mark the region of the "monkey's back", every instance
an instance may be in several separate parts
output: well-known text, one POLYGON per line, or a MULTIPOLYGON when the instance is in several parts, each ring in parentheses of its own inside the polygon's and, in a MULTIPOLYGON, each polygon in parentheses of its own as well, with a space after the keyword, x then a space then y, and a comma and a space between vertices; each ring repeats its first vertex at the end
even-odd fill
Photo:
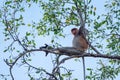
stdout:
POLYGON ((88 45, 85 39, 81 36, 78 36, 78 35, 74 37, 73 40, 72 45, 73 43, 73 47, 81 51, 85 51, 88 47, 88 45))

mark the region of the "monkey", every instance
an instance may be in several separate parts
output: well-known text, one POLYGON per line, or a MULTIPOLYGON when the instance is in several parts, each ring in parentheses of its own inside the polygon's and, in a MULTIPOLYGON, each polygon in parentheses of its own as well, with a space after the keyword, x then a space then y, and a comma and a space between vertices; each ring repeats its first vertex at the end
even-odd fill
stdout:
MULTIPOLYGON (((88 43, 85 37, 87 37, 85 36, 89 34, 86 34, 86 31, 85 34, 82 34, 84 33, 80 30, 82 30, 80 27, 79 31, 77 28, 73 28, 72 30, 71 28, 71 33, 72 33, 74 37, 72 43, 73 47, 78 50, 82 51, 84 53, 88 48, 88 43)), ((84 80, 85 80, 86 75, 85 77, 86 74, 85 71, 85 62, 84 57, 82 57, 83 65, 84 76, 84 80)))
POLYGON ((74 36, 72 43, 73 47, 76 48, 76 49, 84 52, 85 51, 88 49, 88 44, 83 34, 81 33, 83 32, 78 32, 80 31, 76 28, 72 28, 74 29, 71 29, 71 31, 74 36))

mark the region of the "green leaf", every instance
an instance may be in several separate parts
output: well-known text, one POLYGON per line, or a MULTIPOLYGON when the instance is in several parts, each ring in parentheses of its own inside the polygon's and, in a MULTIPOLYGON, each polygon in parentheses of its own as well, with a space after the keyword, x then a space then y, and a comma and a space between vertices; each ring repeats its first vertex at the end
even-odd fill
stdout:
POLYGON ((97 19, 100 19, 100 16, 98 16, 97 19))
POLYGON ((91 76, 86 76, 87 79, 91 80, 91 76))
POLYGON ((19 53, 20 51, 19 50, 15 51, 19 53))
POLYGON ((31 59, 27 59, 27 61, 31 61, 31 59))
POLYGON ((45 78, 44 78, 41 80, 49 80, 45 78))
POLYGON ((92 69, 91 68, 87 68, 87 70, 91 71, 92 69))
POLYGON ((91 3, 91 0, 88 0, 88 3, 91 3))
POLYGON ((6 49, 2 52, 7 52, 8 49, 6 49))
POLYGON ((27 2, 30 2, 30 0, 27 0, 27 2))
POLYGON ((8 5, 8 4, 12 3, 12 1, 8 1, 4 3, 6 4, 4 5, 8 5))
POLYGON ((26 36, 30 36, 31 34, 32 33, 26 32, 26 36))
POLYGON ((72 10, 76 10, 76 7, 74 6, 72 6, 72 10))
POLYGON ((10 59, 10 63, 14 62, 12 61, 14 60, 10 59))
POLYGON ((79 80, 76 78, 74 79, 72 80, 79 80))
POLYGON ((37 70, 36 73, 40 73, 40 70, 37 70))
POLYGON ((115 6, 117 4, 114 2, 112 2, 112 6, 115 6))
POLYGON ((94 11, 93 13, 94 17, 96 14, 94 11))
POLYGON ((28 44, 31 44, 33 42, 29 41, 28 40, 28 44))
POLYGON ((92 10, 90 10, 89 13, 92 14, 92 10))
POLYGON ((31 25, 31 24, 27 24, 29 28, 31 25))
POLYGON ((20 8, 20 11, 23 12, 26 10, 24 8, 20 8))

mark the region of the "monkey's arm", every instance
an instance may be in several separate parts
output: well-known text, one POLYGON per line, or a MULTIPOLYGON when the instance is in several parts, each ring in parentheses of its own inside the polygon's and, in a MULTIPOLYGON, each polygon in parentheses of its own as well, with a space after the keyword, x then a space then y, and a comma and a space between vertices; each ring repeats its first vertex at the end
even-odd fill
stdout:
POLYGON ((83 36, 80 36, 79 42, 81 46, 81 47, 84 51, 87 50, 88 46, 88 44, 86 40, 83 36))

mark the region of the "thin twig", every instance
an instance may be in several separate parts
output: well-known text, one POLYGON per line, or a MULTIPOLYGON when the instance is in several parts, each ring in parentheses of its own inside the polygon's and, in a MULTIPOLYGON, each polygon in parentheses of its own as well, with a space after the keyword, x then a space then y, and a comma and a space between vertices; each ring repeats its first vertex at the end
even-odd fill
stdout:
POLYGON ((70 57, 63 58, 57 65, 53 70, 52 73, 54 74, 62 63, 63 63, 67 60, 68 60, 72 58, 76 58, 76 56, 68 56, 70 57))
MULTIPOLYGON (((25 59, 23 55, 24 62, 29 66, 32 68, 36 69, 37 70, 41 70, 39 68, 35 67, 30 64, 25 60, 25 59)), ((55 80, 57 80, 57 77, 43 69, 42 70, 42 71, 49 75, 51 78, 51 75, 54 79, 55 77, 55 80)))
POLYGON ((12 67, 9 68, 11 78, 13 79, 11 80, 14 80, 14 77, 12 73, 12 67))

